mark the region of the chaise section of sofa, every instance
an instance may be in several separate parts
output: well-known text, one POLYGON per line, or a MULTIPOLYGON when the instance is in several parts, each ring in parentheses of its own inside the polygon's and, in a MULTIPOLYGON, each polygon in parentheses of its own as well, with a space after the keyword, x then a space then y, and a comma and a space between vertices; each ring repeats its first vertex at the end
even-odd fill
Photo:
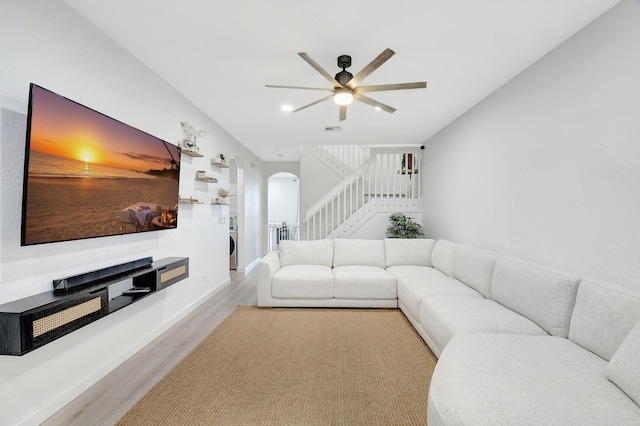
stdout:
POLYGON ((445 425, 484 425, 507 424, 530 425, 550 424, 579 425, 591 424, 640 425, 640 406, 632 397, 640 379, 640 333, 631 333, 634 326, 640 328, 640 293, 609 283, 583 280, 579 285, 568 329, 568 337, 486 333, 467 333, 455 335, 442 353, 431 382, 428 406, 428 421, 430 426, 445 425), (617 355, 624 360, 619 364, 615 363, 617 355), (632 354, 626 353, 627 348, 632 348, 632 354))

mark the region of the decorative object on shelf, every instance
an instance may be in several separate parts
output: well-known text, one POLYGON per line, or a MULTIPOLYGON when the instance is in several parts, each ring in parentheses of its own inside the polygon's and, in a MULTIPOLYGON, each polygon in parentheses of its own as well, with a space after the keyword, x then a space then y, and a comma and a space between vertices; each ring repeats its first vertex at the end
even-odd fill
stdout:
POLYGON ((386 238, 402 238, 407 239, 424 238, 425 236, 421 225, 415 222, 412 218, 401 213, 393 213, 389 219, 391 224, 386 230, 386 238))
POLYGON ((225 188, 219 188, 218 187, 217 192, 218 197, 216 197, 213 203, 214 204, 227 204, 226 201, 227 198, 230 194, 229 190, 225 188))
POLYGON ((218 156, 218 157, 213 158, 211 164, 220 167, 227 167, 226 159, 225 158, 224 154, 220 153, 218 156))
POLYGON ((197 138, 201 138, 207 135, 210 132, 207 130, 197 130, 187 122, 185 121, 181 122, 181 126, 183 133, 183 137, 181 145, 182 147, 192 151, 199 152, 199 148, 197 145, 197 138))
POLYGON ((196 172, 196 176, 195 180, 198 181, 209 183, 217 183, 218 181, 217 179, 212 177, 206 176, 205 171, 200 170, 196 172))

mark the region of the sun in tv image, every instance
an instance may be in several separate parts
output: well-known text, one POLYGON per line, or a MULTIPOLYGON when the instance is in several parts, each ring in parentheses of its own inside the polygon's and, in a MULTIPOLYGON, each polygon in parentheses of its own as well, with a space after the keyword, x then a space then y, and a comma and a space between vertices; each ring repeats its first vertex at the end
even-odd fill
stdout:
POLYGON ((27 245, 175 228, 177 228, 180 148, 40 87, 32 84, 30 96, 23 204, 22 244, 27 245))

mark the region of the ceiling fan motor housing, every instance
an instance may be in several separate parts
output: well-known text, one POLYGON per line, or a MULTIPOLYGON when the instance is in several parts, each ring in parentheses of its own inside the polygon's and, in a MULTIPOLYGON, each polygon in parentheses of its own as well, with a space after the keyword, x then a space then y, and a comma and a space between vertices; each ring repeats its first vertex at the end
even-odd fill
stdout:
POLYGON ((347 55, 340 55, 337 59, 337 63, 340 68, 342 68, 342 71, 336 74, 335 79, 343 86, 347 84, 353 77, 353 75, 344 69, 351 66, 351 56, 347 55))
POLYGON ((340 55, 337 59, 338 68, 339 67, 344 69, 350 67, 352 63, 352 59, 351 56, 347 55, 340 55))

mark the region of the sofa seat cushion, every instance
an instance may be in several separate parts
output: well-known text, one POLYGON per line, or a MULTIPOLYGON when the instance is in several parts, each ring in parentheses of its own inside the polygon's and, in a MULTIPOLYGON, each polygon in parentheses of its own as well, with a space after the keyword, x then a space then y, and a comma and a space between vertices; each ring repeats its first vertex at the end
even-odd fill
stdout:
POLYGON ((329 299, 333 298, 334 288, 334 280, 332 271, 330 267, 322 265, 292 265, 283 267, 276 272, 272 279, 272 298, 299 299, 329 299))
POLYGON ((397 299, 396 279, 382 268, 374 266, 354 265, 348 266, 341 266, 333 268, 334 286, 334 297, 344 299, 397 299))
POLYGON ((436 296, 422 299, 419 317, 419 322, 431 337, 436 347, 431 349, 438 355, 444 349, 452 337, 457 334, 485 332, 494 333, 526 334, 537 335, 549 335, 544 329, 525 317, 491 300, 475 298, 452 296, 436 296))
POLYGON ((439 360, 432 377, 428 399, 428 426, 451 425, 620 425, 640 424, 640 408, 625 394, 604 377, 606 361, 566 339, 552 336, 537 336, 494 334, 467 334, 457 336, 452 339, 439 360))
POLYGON ((398 300, 409 312, 417 322, 419 318, 420 305, 422 298, 432 296, 440 296, 444 295, 481 298, 483 297, 476 291, 457 280, 446 276, 446 275, 434 268, 421 266, 393 266, 387 268, 387 271, 396 278, 397 282, 398 300))

